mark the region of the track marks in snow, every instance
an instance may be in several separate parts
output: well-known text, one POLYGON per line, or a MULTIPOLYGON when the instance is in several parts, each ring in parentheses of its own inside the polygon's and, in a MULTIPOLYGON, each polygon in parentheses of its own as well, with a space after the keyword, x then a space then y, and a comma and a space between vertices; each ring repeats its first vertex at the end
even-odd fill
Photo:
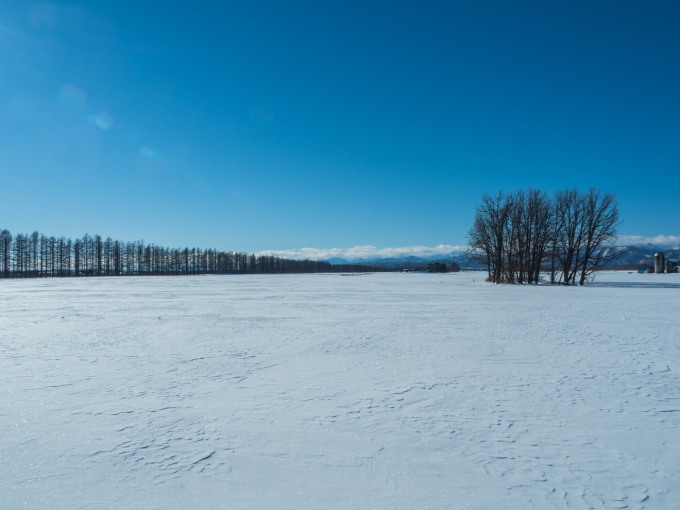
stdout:
MULTIPOLYGON (((680 305, 676 290, 616 287, 571 288, 494 286, 471 282, 472 274, 432 278, 428 275, 376 275, 344 279, 333 275, 70 280, 56 282, 27 299, 0 293, 5 305, 0 340, 4 408, 0 422, 7 434, 0 446, 1 494, 22 496, 0 502, 9 506, 58 507, 127 507, 146 500, 159 506, 303 507, 601 509, 674 508, 679 497, 680 467, 677 457, 680 420, 678 318, 661 312, 660 304, 680 305)), ((30 294, 34 282, 11 282, 30 294)))

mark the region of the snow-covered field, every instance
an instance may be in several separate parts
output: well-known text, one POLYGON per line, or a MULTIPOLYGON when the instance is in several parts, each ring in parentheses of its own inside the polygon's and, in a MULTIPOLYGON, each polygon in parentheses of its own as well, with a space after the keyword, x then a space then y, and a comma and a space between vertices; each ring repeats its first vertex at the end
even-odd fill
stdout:
POLYGON ((586 288, 499 286, 484 284, 482 272, 441 275, 415 274, 154 277, 0 281, 0 508, 343 508, 420 509, 680 508, 680 275, 602 274, 586 288))

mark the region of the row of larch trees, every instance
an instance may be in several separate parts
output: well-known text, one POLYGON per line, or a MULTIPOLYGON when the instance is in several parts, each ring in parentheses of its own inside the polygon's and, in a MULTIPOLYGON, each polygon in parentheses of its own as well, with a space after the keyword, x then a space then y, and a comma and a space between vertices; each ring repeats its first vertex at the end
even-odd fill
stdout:
POLYGON ((13 235, 7 230, 1 230, 0 235, 0 278, 142 275, 209 274, 296 273, 372 271, 381 269, 360 265, 333 265, 325 261, 284 259, 272 256, 194 248, 169 248, 152 244, 146 244, 142 241, 124 242, 90 234, 74 240, 63 237, 48 237, 39 233, 13 235))
POLYGON ((557 191, 551 196, 542 191, 530 189, 508 194, 501 192, 495 195, 483 195, 481 204, 477 208, 473 226, 469 233, 469 246, 474 256, 488 267, 489 281, 496 283, 538 283, 542 272, 549 272, 551 282, 583 285, 590 275, 615 254, 614 246, 617 228, 620 223, 618 208, 614 195, 591 188, 587 193, 573 189, 557 191))

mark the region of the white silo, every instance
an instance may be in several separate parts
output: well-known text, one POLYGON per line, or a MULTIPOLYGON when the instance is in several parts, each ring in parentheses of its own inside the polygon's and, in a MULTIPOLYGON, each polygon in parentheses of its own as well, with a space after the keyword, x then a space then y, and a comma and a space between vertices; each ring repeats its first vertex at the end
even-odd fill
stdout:
POLYGON ((654 256, 654 269, 655 273, 664 273, 665 267, 665 257, 663 253, 659 252, 657 252, 654 256))

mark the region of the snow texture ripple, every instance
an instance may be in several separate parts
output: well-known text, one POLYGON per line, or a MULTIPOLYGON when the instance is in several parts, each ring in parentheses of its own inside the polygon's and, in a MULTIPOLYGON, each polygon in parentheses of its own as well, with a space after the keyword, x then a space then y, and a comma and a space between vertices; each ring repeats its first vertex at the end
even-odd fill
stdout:
POLYGON ((158 277, 23 280, 0 281, 0 508, 192 508, 617 509, 676 509, 680 500, 680 275, 603 274, 585 288, 550 286, 497 286, 484 283, 482 272, 441 275, 415 274, 158 277))

